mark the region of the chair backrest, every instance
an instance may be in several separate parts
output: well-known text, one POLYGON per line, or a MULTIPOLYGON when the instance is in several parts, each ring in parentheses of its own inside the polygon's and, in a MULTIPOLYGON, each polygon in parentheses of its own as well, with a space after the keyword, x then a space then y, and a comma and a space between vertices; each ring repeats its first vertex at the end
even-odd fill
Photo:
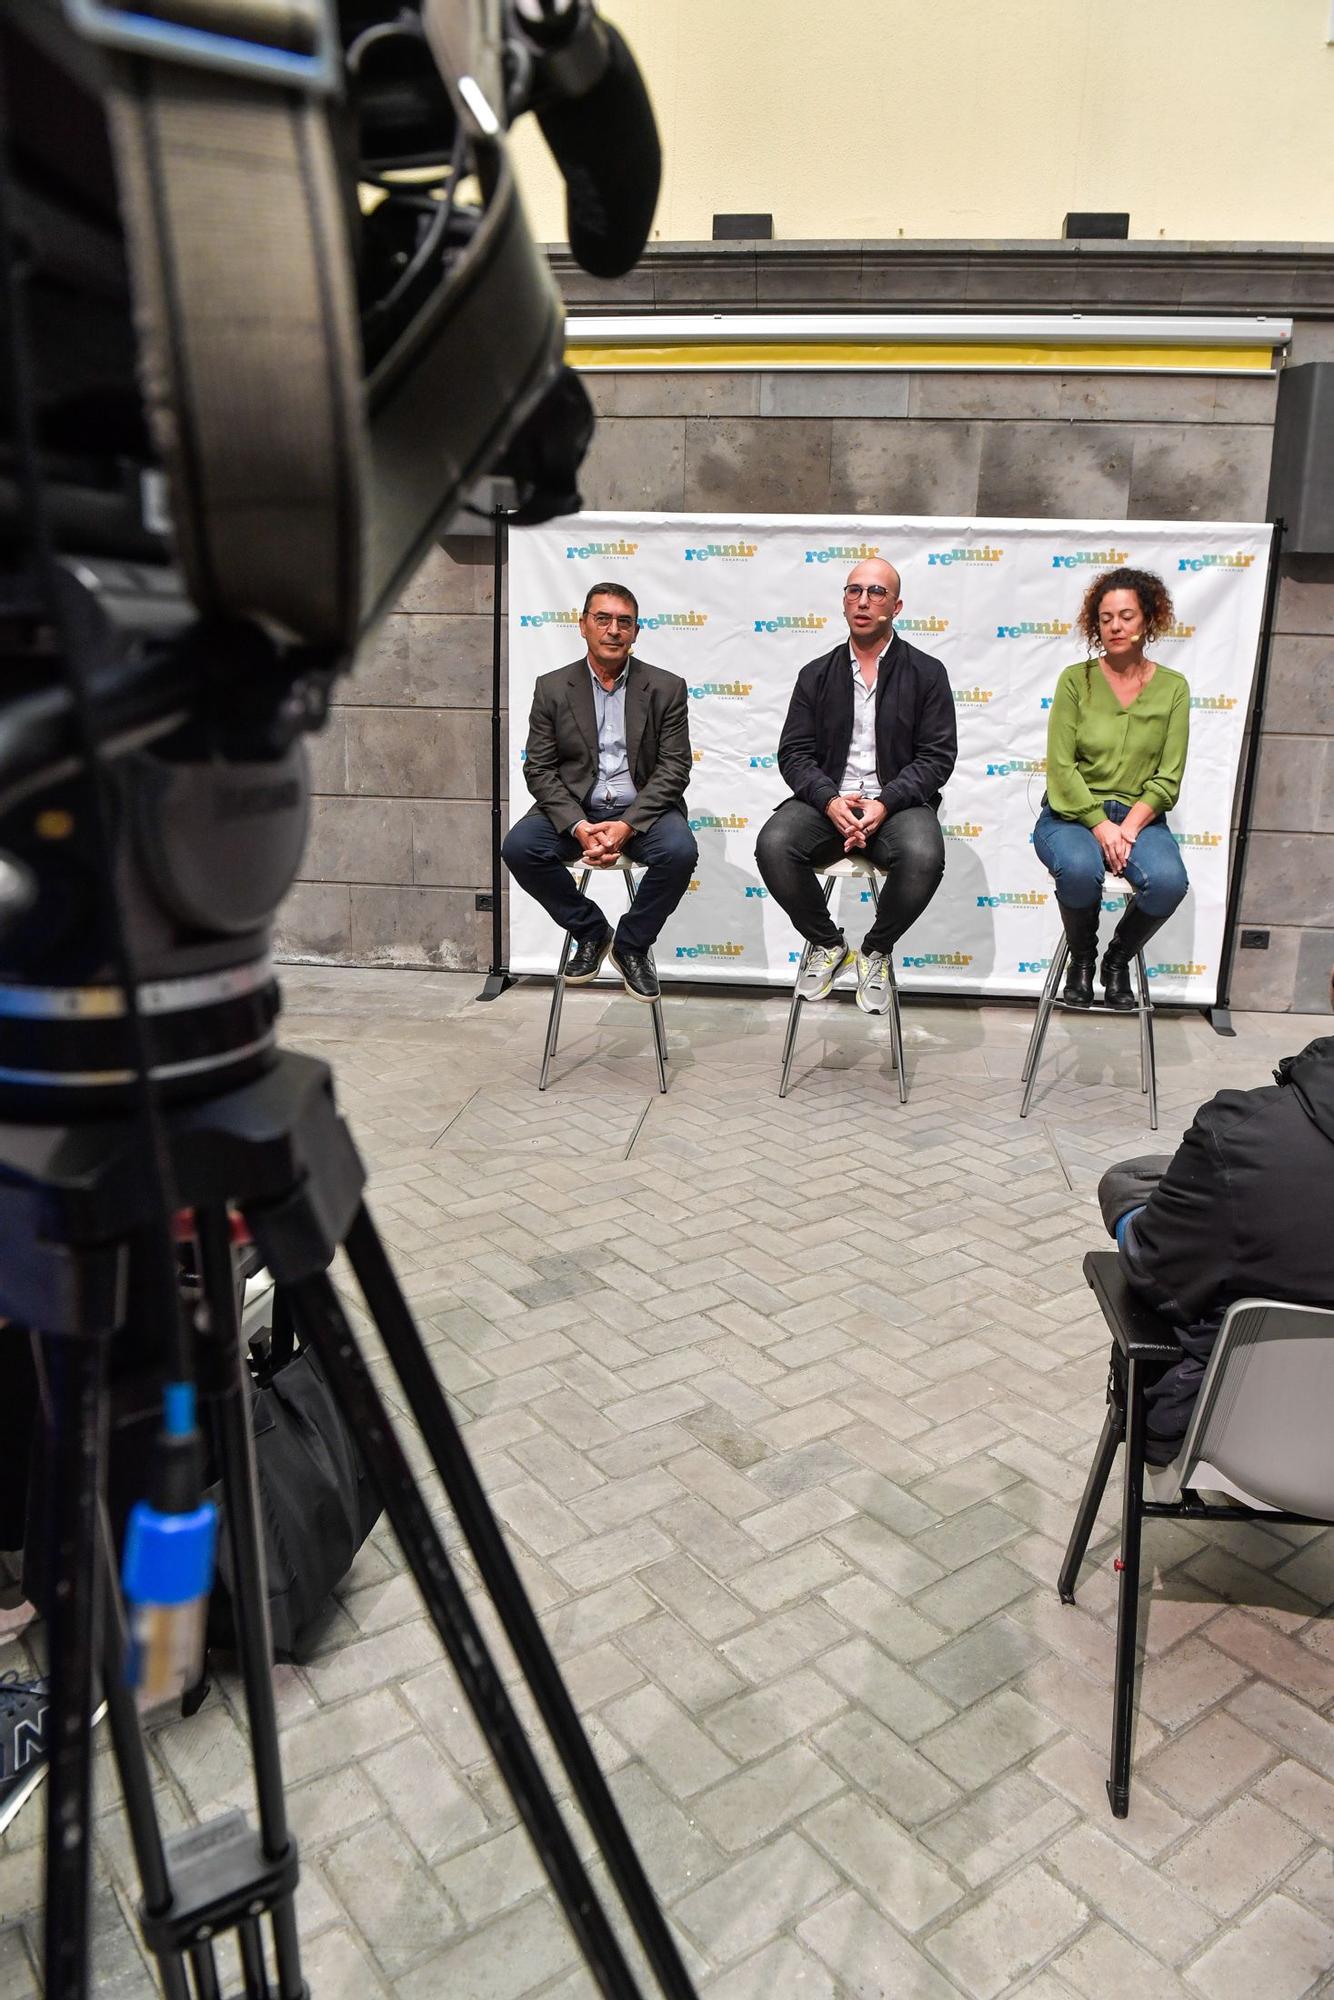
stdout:
POLYGON ((1199 1469, 1214 1469, 1243 1495, 1275 1509, 1334 1521, 1334 1310, 1245 1298, 1229 1307, 1210 1358, 1180 1461, 1182 1485, 1208 1485, 1199 1469))

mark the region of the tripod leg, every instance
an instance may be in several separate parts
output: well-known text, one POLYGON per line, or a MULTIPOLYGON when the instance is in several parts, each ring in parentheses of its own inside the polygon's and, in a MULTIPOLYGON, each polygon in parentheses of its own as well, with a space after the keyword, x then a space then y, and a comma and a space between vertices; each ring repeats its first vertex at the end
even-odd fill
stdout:
MULTIPOLYGON (((291 1282, 288 1293, 297 1327, 323 1364, 339 1404, 357 1436, 369 1470, 423 1598, 480 1727, 595 1980, 606 2000, 641 2000, 641 1994, 553 1798, 460 1585, 327 1274, 291 1282)), ((695 2000, 694 1990, 682 1971, 683 1984, 669 1989, 683 2000, 695 2000)), ((258 1210, 250 1220, 263 1248, 264 1215, 258 1210)), ((437 1466, 449 1488, 449 1469, 437 1466)), ((362 1209, 353 1230, 366 1219, 362 1209)))
MULTIPOLYGON (((103 1623, 102 1676, 115 1758, 145 1906, 153 1914, 165 1913, 172 1899, 161 1835, 152 1796, 150 1772, 134 1699, 125 1680, 127 1636, 116 1571, 114 1547, 105 1510, 100 1508, 99 1543, 103 1623)), ((189 2000, 187 1978, 180 1957, 159 1956, 158 1968, 166 2000, 189 2000)))
POLYGON ((95 1656, 97 1529, 104 1454, 103 1416, 104 1348, 96 1334, 42 1334, 37 1359, 47 1402, 50 1436, 41 1528, 51 1681, 51 1744, 46 1805, 45 1990, 49 2000, 84 2000, 88 1992, 91 1783, 91 1726, 95 1656))
MULTIPOLYGON (((214 1390, 225 1520, 233 1557, 233 1607, 250 1730, 260 1834, 265 1856, 278 1861, 290 1848, 271 1672, 272 1644, 259 1516, 256 1466, 226 1207, 209 1207, 197 1210, 196 1226, 204 1307, 199 1333, 200 1368, 206 1388, 214 1390)), ((289 1894, 271 1907, 281 2000, 303 2000, 306 1990, 302 1977, 294 1900, 289 1894)), ((241 1951, 245 1964, 246 1936, 241 1930, 241 1951)))
POLYGON ((657 1980, 671 2000, 694 2000, 694 1988, 578 1717, 466 1449, 367 1209, 360 1207, 347 1236, 346 1250, 371 1314, 502 1622, 657 1980))

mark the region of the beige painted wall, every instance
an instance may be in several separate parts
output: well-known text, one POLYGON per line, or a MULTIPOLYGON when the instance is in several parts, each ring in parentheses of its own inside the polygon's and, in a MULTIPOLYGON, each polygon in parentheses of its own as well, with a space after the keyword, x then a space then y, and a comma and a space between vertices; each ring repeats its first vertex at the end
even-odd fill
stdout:
MULTIPOLYGON (((1133 238, 1334 242, 1334 46, 1329 46, 1330 0, 605 0, 605 11, 625 32, 650 84, 664 141, 664 185, 654 235, 662 241, 708 240, 714 211, 772 211, 777 238, 1059 238, 1066 210, 1129 209, 1133 238)), ((532 222, 542 240, 564 240, 564 200, 533 120, 515 134, 516 155, 532 222)))

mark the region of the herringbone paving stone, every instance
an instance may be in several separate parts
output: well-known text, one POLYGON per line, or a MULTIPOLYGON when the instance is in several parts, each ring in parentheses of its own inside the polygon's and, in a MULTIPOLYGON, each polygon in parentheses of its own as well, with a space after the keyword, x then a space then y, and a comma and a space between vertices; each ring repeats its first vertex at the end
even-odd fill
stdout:
MULTIPOLYGON (((1092 1195, 1108 1160, 1172 1148, 1198 1102, 1223 1084, 1253 1085, 1326 1024, 1251 1016, 1224 1042, 1197 1016, 1159 1024, 1160 1133, 1148 1132, 1133 1027, 1101 1018, 1054 1025, 1029 1121, 1017 1119, 1028 1010, 905 1000, 909 1104, 899 1105, 886 1029, 841 1001, 805 1012, 789 1098, 776 1097, 785 1001, 724 994, 667 995, 670 1092, 657 1095, 646 1011, 608 988, 570 995, 550 1091, 535 1091, 548 991, 526 985, 483 1008, 462 976, 292 970, 287 1040, 327 1060, 370 1171, 370 1203, 529 1591, 700 1991, 712 2000, 1080 2000, 1268 2000, 1334 1990, 1334 1536, 1290 1527, 1153 1524, 1147 1534, 1144 1658, 1130 1818, 1114 1822, 1105 1805, 1119 1489, 1113 1478, 1073 1608, 1059 1605, 1053 1582, 1103 1413, 1107 1337, 1079 1274, 1083 1251, 1105 1242, 1092 1195)), ((339 1591, 311 1657, 277 1676, 292 1815, 304 1854, 300 1914, 314 2000, 583 2000, 595 1993, 383 1523, 339 1591)), ((164 1825, 178 1827, 247 1796, 246 1744, 237 1682, 224 1672, 199 1716, 154 1731, 152 1771, 164 1825)), ((97 1994, 130 2000, 153 1991, 132 1918, 136 1885, 105 1742, 98 1749, 97 1994)), ((0 1841, 0 1989, 33 1995, 42 1815, 31 1807, 0 1841)), ((404 1420, 404 1443, 554 1788, 568 1791, 419 1439, 404 1420)), ((376 1380, 399 1420, 405 1403, 341 1261, 336 1270, 376 1380)), ((606 1888, 590 1839, 571 1809, 577 1844, 606 1888)), ((32 1666, 23 1642, 9 1642, 0 1670, 32 1666)))

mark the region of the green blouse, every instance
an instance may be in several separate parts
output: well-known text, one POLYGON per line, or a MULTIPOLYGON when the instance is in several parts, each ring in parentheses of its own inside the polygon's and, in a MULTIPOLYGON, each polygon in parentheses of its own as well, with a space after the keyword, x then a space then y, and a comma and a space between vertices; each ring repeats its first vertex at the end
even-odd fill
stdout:
POLYGON ((1066 667, 1059 678, 1050 709, 1047 752, 1047 797, 1053 811, 1093 829, 1106 818, 1102 801, 1113 798, 1129 806, 1142 802, 1163 815, 1176 803, 1185 764, 1189 730, 1189 690, 1183 675, 1161 664, 1127 709, 1122 707, 1095 660, 1066 667))

